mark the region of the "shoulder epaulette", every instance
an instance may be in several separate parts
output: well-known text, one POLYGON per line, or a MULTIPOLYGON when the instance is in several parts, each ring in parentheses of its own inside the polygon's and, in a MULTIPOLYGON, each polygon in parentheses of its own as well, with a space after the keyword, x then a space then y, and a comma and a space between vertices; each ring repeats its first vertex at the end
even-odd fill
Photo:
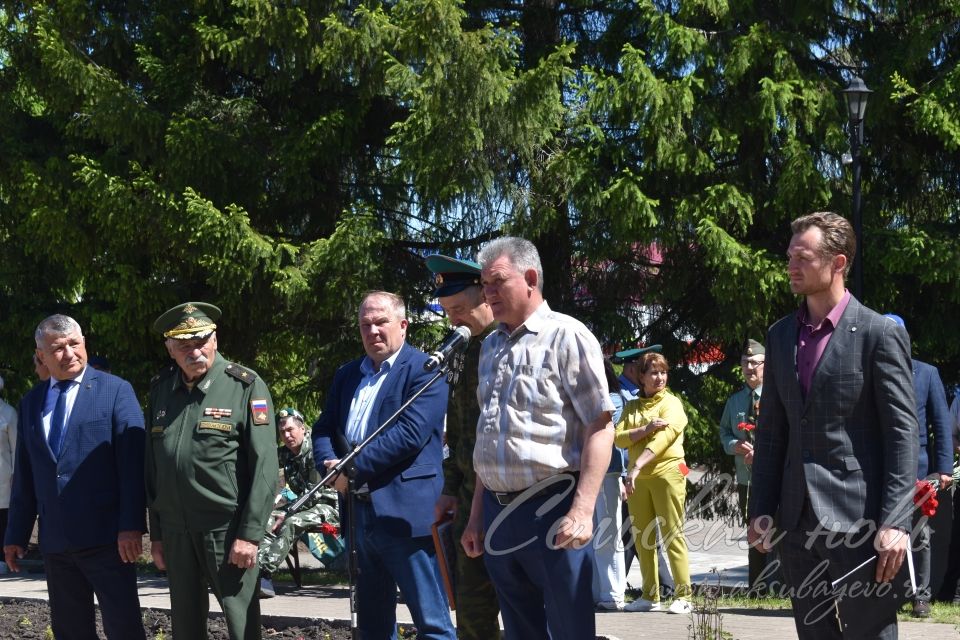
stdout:
POLYGON ((151 378, 150 383, 151 388, 162 379, 169 376, 170 374, 174 373, 177 368, 176 364, 170 364, 161 369, 156 375, 151 378))
POLYGON ((257 378, 257 374, 253 371, 235 363, 230 363, 225 368, 225 372, 235 378, 246 384, 251 384, 257 378))

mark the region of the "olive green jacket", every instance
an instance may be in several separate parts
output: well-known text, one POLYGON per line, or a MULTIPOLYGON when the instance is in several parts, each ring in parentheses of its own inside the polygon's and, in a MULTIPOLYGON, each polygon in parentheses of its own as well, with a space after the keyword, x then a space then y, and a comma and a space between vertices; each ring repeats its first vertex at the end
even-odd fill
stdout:
POLYGON ((257 543, 263 536, 278 484, 277 436, 272 399, 264 382, 255 372, 230 362, 217 352, 209 372, 190 390, 185 384, 178 366, 173 363, 152 380, 147 415, 146 480, 147 504, 150 510, 151 539, 163 541, 163 530, 183 532, 208 531, 235 527, 235 537, 257 543))
POLYGON ((494 329, 495 323, 489 326, 480 335, 475 336, 462 356, 462 363, 456 383, 450 385, 450 391, 446 427, 446 441, 450 456, 443 461, 444 480, 443 495, 458 497, 462 488, 467 496, 472 496, 475 486, 475 472, 473 468, 473 454, 476 441, 476 430, 480 412, 477 396, 477 388, 479 384, 479 353, 483 339, 494 329))

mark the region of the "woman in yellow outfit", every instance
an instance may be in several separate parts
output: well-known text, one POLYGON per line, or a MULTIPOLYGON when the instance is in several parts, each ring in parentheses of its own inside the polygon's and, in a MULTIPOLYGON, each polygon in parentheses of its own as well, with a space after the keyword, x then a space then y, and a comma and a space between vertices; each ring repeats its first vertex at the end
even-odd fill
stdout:
POLYGON ((615 444, 628 450, 630 464, 625 482, 629 510, 637 531, 636 546, 642 574, 642 597, 626 605, 628 611, 660 611, 656 545, 657 529, 655 522, 657 517, 675 584, 675 599, 668 609, 669 613, 690 613, 691 584, 686 542, 683 532, 686 487, 683 442, 683 433, 687 420, 680 400, 666 388, 668 363, 660 353, 643 354, 639 362, 641 382, 640 395, 625 406, 615 433, 615 444))

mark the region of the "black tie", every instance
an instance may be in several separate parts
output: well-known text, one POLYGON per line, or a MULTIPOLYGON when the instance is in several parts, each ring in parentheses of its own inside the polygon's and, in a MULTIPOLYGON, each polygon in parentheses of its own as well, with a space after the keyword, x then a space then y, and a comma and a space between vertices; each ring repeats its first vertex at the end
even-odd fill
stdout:
POLYGON ((65 424, 67 393, 73 381, 71 380, 59 381, 55 386, 58 390, 58 395, 53 413, 51 419, 48 443, 55 457, 59 457, 65 429, 65 424))

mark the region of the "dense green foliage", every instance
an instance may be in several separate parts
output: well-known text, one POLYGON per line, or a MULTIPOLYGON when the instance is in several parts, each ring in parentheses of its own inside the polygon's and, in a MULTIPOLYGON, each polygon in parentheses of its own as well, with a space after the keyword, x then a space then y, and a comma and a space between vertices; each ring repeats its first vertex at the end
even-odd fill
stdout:
POLYGON ((420 257, 432 251, 469 255, 498 232, 523 234, 541 247, 550 304, 587 321, 607 348, 661 341, 670 360, 679 364, 712 347, 727 357, 703 375, 676 368, 670 385, 683 392, 691 407, 690 455, 693 460, 723 460, 713 435, 725 395, 738 384, 734 366, 739 344, 796 306, 786 286, 783 255, 790 219, 817 208, 850 212, 851 175, 840 159, 849 148, 842 89, 855 69, 873 90, 865 124, 863 195, 866 303, 905 316, 917 356, 940 366, 946 383, 960 380, 960 247, 960 154, 959 0, 860 2, 809 0, 798 2, 616 0, 600 3, 581 0, 215 1, 164 0, 20 2, 0 1, 0 239, 0 369, 14 398, 31 384, 31 329, 49 312, 66 311, 84 324, 92 352, 104 354, 142 392, 165 358, 161 340, 148 330, 154 316, 183 299, 209 300, 223 307, 220 348, 266 377, 277 400, 315 413, 337 364, 359 353, 354 311, 361 291, 379 287, 403 292, 415 316, 413 342, 431 344, 439 333, 426 306, 431 284, 420 257))

